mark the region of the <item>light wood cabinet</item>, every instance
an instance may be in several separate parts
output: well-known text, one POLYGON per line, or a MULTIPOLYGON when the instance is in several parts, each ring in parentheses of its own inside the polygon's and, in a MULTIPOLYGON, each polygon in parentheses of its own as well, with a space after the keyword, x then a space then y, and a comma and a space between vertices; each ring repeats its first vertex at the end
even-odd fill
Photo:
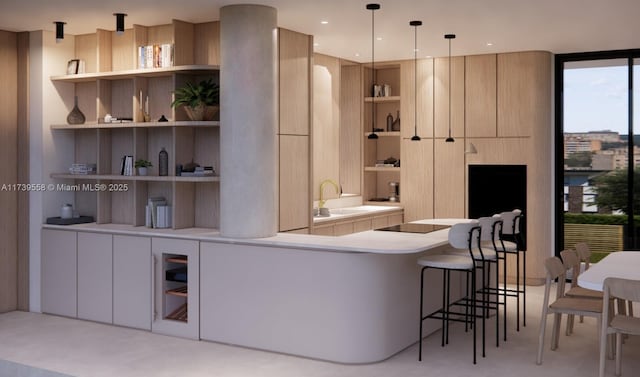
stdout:
POLYGON ((71 154, 69 159, 75 163, 97 164, 97 175, 80 175, 62 171, 52 172, 51 177, 67 185, 74 192, 76 207, 82 215, 92 215, 99 224, 112 223, 140 226, 145 224, 145 206, 149 197, 163 196, 172 207, 172 227, 176 229, 194 227, 217 228, 219 223, 219 175, 207 176, 191 176, 177 175, 176 167, 193 161, 203 166, 211 166, 217 171, 219 166, 219 121, 189 121, 183 109, 171 107, 173 90, 188 83, 210 78, 219 82, 217 23, 193 24, 175 20, 171 24, 148 27, 136 25, 119 37, 103 30, 76 37, 76 57, 86 61, 87 73, 51 77, 56 85, 70 86, 88 122, 81 125, 51 124, 52 132, 59 133, 72 140, 75 150, 58 152, 71 154), (138 69, 138 45, 171 44, 174 48, 174 65, 169 67, 138 69), (124 156, 132 156, 134 160, 145 159, 153 163, 148 176, 122 175, 122 160, 124 156), (158 176, 158 155, 163 147, 169 153, 168 176, 158 176), (107 114, 120 119, 132 119, 124 123, 102 123, 107 114), (143 110, 147 109, 152 121, 145 121, 143 110), (203 49, 195 54, 193 46, 198 46, 203 49), (158 121, 161 116, 168 118, 168 122, 158 121))
POLYGON ((153 261, 151 257, 151 237, 113 235, 113 324, 147 330, 151 330, 152 307, 151 300, 151 285, 152 265, 153 261))
POLYGON ((390 213, 371 215, 359 215, 352 218, 338 219, 330 221, 326 221, 313 226, 311 234, 329 236, 339 236, 395 225, 403 223, 404 216, 402 207, 397 210, 390 213))
POLYGON ((551 59, 548 52, 538 51, 524 52, 498 54, 498 62, 497 120, 499 137, 532 136, 536 127, 545 126, 549 123, 549 78, 551 74, 551 59))
POLYGON ((279 150, 279 231, 302 231, 309 228, 311 216, 311 183, 312 179, 311 142, 311 81, 312 75, 313 37, 308 35, 284 29, 279 29, 279 40, 278 44, 279 58, 279 150))
POLYGON ((497 58, 495 54, 489 55, 477 55, 465 57, 465 137, 497 137, 496 121, 496 108, 497 102, 496 73, 497 58))
POLYGON ((77 236, 77 318, 107 323, 113 323, 113 277, 112 273, 113 255, 112 235, 80 232, 77 236))
POLYGON ((280 204, 279 231, 288 231, 297 229, 308 228, 311 218, 311 208, 309 168, 310 164, 309 157, 309 136, 284 135, 280 135, 280 183, 279 196, 280 204))
POLYGON ((41 308, 44 313, 73 317, 77 317, 77 243, 76 232, 47 229, 43 229, 41 235, 42 248, 41 261, 42 270, 41 275, 41 308))

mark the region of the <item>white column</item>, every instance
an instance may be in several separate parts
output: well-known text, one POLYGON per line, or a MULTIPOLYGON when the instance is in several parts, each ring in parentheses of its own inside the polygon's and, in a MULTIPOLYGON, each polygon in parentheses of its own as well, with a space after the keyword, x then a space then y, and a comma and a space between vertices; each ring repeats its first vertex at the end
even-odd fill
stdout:
POLYGON ((231 5, 220 8, 221 65, 220 69, 221 97, 221 137, 220 230, 222 236, 237 238, 257 238, 273 236, 277 233, 278 213, 278 152, 277 133, 278 117, 277 102, 278 98, 277 31, 277 13, 275 8, 257 5, 231 5))

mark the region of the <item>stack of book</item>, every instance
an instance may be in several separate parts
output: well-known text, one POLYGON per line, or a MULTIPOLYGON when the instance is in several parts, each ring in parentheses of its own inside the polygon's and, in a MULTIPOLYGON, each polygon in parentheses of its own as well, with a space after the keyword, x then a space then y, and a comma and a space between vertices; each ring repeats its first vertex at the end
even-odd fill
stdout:
POLYGON ((146 214, 145 225, 150 228, 170 228, 172 225, 172 207, 169 205, 164 197, 149 197, 146 209, 146 214))
POLYGON ((138 46, 138 66, 140 69, 151 68, 162 68, 174 66, 174 44, 154 44, 156 45, 138 46))
POLYGON ((121 175, 128 176, 132 176, 133 174, 133 156, 128 155, 121 157, 121 175))
POLYGON ((215 170, 210 166, 206 166, 204 167, 196 167, 194 171, 192 172, 181 172, 181 176, 201 177, 206 176, 215 176, 215 170))
POLYGON ((73 163, 69 169, 70 174, 87 175, 96 174, 96 164, 86 163, 73 163))

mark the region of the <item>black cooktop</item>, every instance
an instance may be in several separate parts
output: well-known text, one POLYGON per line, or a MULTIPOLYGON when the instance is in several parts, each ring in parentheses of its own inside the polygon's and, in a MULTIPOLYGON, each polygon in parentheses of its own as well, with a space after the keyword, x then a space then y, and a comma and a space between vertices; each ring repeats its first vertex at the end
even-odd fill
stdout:
POLYGON ((421 224, 413 223, 405 223, 397 225, 376 229, 374 230, 383 231, 403 232, 416 233, 428 233, 444 229, 450 228, 450 226, 446 225, 421 224))

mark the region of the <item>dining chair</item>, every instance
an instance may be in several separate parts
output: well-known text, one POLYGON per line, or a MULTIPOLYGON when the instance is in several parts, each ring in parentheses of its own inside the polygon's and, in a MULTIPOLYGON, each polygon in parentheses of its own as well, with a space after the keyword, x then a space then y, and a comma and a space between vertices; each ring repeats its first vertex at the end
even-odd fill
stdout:
POLYGON ((536 362, 538 365, 542 364, 544 343, 548 314, 554 314, 554 318, 552 330, 551 350, 557 350, 559 343, 559 336, 562 314, 582 315, 597 318, 599 329, 602 319, 602 315, 603 305, 601 300, 580 298, 581 297, 569 297, 565 295, 565 286, 566 270, 560 258, 556 257, 550 257, 544 261, 546 272, 546 277, 544 295, 542 306, 542 313, 539 331, 538 348, 536 362), (555 300, 550 303, 551 287, 557 278, 555 300))
MULTIPOLYGON (((569 290, 565 292, 565 296, 580 298, 602 300, 603 298, 603 292, 589 289, 578 286, 578 277, 581 272, 581 260, 576 251, 571 249, 561 251, 561 257, 566 271, 572 271, 569 290)), ((574 315, 569 314, 567 318, 566 331, 566 335, 570 335, 573 331, 574 319, 574 315)), ((580 316, 582 323, 583 321, 583 316, 580 316)))
POLYGON ((605 351, 606 347, 605 340, 608 334, 615 334, 615 376, 621 376, 621 358, 622 334, 635 335, 640 335, 640 319, 627 314, 614 312, 614 306, 606 304, 610 298, 632 302, 640 302, 640 281, 610 277, 604 280, 604 299, 602 308, 603 314, 600 337, 599 372, 599 377, 604 377, 605 373, 605 351))

